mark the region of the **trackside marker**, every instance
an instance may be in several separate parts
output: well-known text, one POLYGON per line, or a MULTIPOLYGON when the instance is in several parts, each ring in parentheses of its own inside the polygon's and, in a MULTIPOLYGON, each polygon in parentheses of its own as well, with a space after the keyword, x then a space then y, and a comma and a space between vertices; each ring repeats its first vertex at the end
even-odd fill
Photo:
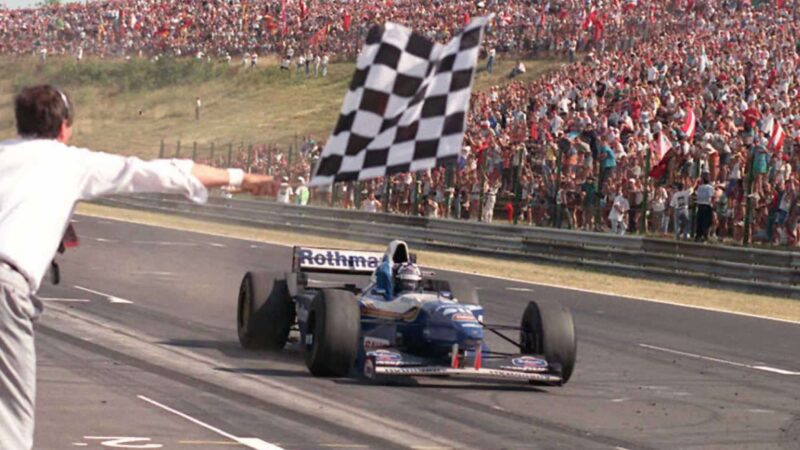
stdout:
POLYGON ((240 438, 188 415, 142 395, 137 395, 138 398, 148 403, 185 419, 219 435, 229 439, 242 445, 255 450, 284 450, 280 447, 257 438, 240 438))
POLYGON ((800 372, 791 371, 762 365, 754 365, 737 362, 691 353, 690 353, 661 347, 640 343, 640 347, 663 352, 709 361, 732 366, 762 371, 784 375, 800 376, 800 372))

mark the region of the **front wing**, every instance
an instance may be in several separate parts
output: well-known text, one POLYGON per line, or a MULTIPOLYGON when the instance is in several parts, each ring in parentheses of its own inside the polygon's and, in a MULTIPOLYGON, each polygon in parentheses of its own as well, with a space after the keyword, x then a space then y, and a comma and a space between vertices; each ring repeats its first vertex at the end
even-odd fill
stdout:
POLYGON ((528 372, 504 369, 488 368, 456 368, 441 366, 419 366, 407 367, 385 366, 378 366, 375 370, 377 375, 394 376, 440 376, 445 375, 487 378, 504 378, 530 381, 535 382, 560 384, 562 380, 561 376, 546 373, 528 372))
POLYGON ((380 349, 368 351, 362 367, 363 376, 370 378, 405 376, 460 376, 478 378, 508 379, 547 384, 560 384, 564 381, 558 372, 542 356, 497 354, 482 350, 480 346, 477 351, 459 351, 455 345, 449 363, 437 358, 427 358, 393 349, 380 349))

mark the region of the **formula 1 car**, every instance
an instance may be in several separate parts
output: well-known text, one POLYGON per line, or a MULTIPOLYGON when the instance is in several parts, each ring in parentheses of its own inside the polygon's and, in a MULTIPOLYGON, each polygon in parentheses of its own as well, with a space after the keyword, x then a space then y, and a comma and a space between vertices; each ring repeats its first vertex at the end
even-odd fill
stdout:
POLYGON ((386 253, 297 247, 293 249, 292 271, 288 273, 248 272, 241 282, 238 299, 237 330, 240 343, 246 349, 280 350, 286 345, 292 331, 299 331, 299 342, 304 350, 306 365, 313 376, 347 376, 353 372, 372 381, 405 376, 462 376, 524 380, 535 384, 562 385, 570 379, 575 365, 577 346, 573 319, 569 310, 556 302, 529 301, 522 315, 520 325, 497 325, 486 322, 474 288, 462 280, 435 279, 432 273, 424 273, 417 284, 405 290, 387 283, 386 276, 398 270, 413 274, 416 259, 402 240, 389 243, 386 253), (371 276, 364 287, 342 281, 322 287, 308 277, 313 273, 371 276), (495 334, 515 347, 515 352, 494 352, 483 341, 487 332, 495 334), (502 332, 518 332, 518 341, 502 332))

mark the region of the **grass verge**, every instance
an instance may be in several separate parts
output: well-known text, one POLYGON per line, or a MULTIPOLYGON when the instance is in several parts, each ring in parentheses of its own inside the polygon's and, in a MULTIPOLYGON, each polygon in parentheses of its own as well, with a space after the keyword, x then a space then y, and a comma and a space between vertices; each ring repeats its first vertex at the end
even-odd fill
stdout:
MULTIPOLYGON (((791 321, 800 322, 800 301, 700 287, 682 285, 645 279, 640 279, 526 262, 503 260, 483 257, 424 251, 417 252, 420 261, 424 266, 491 276, 508 278, 542 284, 560 286, 644 300, 658 301, 791 321)), ((88 204, 80 204, 76 211, 80 214, 168 228, 283 245, 301 245, 384 250, 382 246, 296 233, 217 223, 168 215, 88 204)))
MULTIPOLYGON (((50 58, 44 63, 30 57, 0 57, 0 140, 16 136, 13 114, 13 97, 22 86, 40 83, 52 83, 61 86, 70 94, 76 107, 76 119, 72 144, 94 149, 149 158, 158 156, 161 138, 165 140, 167 155, 174 155, 177 141, 181 140, 182 156, 190 156, 196 141, 200 157, 207 155, 213 142, 216 151, 227 155, 228 145, 278 143, 283 149, 305 135, 312 135, 318 140, 327 138, 334 125, 355 66, 351 63, 331 64, 328 78, 308 77, 303 73, 281 71, 275 62, 264 58, 256 69, 245 69, 238 64, 198 61, 193 58, 165 59, 154 62, 145 59, 123 60, 88 59, 80 62, 68 57, 50 58), (195 96, 202 100, 200 120, 195 119, 195 96)), ((492 75, 482 71, 477 75, 475 89, 480 90, 505 82, 514 61, 500 61, 492 75)), ((560 65, 559 60, 525 61, 529 71, 518 79, 531 80, 560 65)))

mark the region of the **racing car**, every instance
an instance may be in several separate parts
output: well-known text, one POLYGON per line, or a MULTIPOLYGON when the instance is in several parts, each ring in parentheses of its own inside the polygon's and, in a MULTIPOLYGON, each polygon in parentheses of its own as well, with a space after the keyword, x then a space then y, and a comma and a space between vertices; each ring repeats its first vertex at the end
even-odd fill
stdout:
POLYGON ((391 241, 385 253, 353 250, 293 247, 292 271, 284 273, 250 271, 242 278, 238 298, 237 328, 240 345, 246 349, 279 350, 284 348, 293 332, 298 333, 306 365, 312 376, 339 377, 354 374, 372 381, 408 376, 466 376, 482 378, 525 380, 533 384, 562 385, 570 379, 575 365, 577 347, 573 317, 567 308, 554 301, 530 301, 524 309, 519 325, 500 325, 487 322, 475 288, 463 280, 437 279, 434 273, 422 271, 416 264, 416 258, 404 241, 391 241), (489 332, 513 345, 514 352, 492 351, 484 340, 489 332), (309 278, 318 273, 335 274, 334 281, 325 283, 309 278), (345 281, 355 275, 369 280, 363 286, 345 281), (507 332, 517 333, 517 340, 507 332))

